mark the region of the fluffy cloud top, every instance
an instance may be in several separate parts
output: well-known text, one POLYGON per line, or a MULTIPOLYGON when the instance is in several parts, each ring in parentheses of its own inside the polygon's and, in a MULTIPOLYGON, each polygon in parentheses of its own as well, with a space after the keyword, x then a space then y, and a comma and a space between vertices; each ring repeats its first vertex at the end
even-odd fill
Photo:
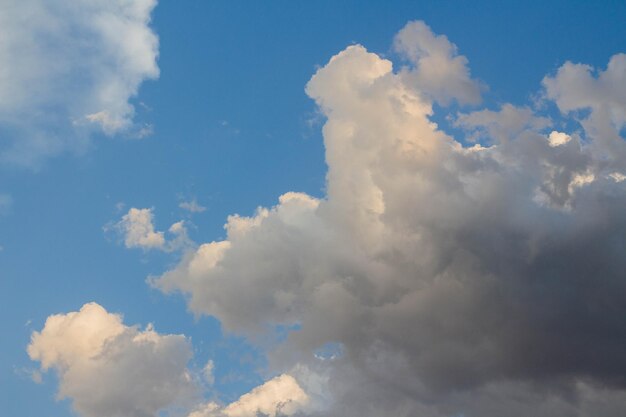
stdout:
POLYGON ((0 128, 0 161, 29 166, 37 165, 44 157, 66 150, 79 151, 86 146, 90 132, 95 128, 109 135, 132 130, 134 109, 128 100, 136 95, 140 85, 144 80, 158 77, 159 71, 156 62, 158 51, 158 38, 149 26, 151 12, 157 0, 81 0, 75 1, 7 0, 0 7, 0 25, 2 32, 0 39, 0 128))
POLYGON ((42 370, 54 369, 59 377, 59 398, 71 398, 74 409, 83 417, 151 417, 164 408, 190 400, 197 391, 186 365, 191 356, 191 349, 186 337, 179 335, 162 335, 154 331, 150 325, 144 331, 124 325, 119 315, 109 313, 97 303, 84 304, 80 311, 49 316, 41 332, 33 332, 28 349, 29 358, 40 362, 42 370))
POLYGON ((292 192, 282 195, 274 208, 259 208, 253 217, 229 216, 226 240, 202 244, 171 270, 150 282, 165 292, 180 291, 187 295, 192 312, 216 316, 229 330, 253 337, 272 328, 293 327, 288 337, 269 353, 275 370, 302 366, 328 379, 327 410, 306 412, 311 415, 392 416, 612 416, 626 405, 626 335, 626 256, 626 188, 617 180, 626 170, 626 144, 620 135, 626 68, 622 54, 612 57, 608 69, 595 79, 588 68, 566 64, 552 77, 545 78, 546 97, 554 99, 567 118, 573 109, 592 108, 589 117, 576 119, 584 126, 581 134, 552 133, 551 119, 512 105, 457 116, 457 122, 478 145, 466 148, 432 123, 432 100, 477 103, 480 90, 470 77, 466 61, 445 37, 434 35, 424 23, 410 23, 397 37, 396 46, 414 65, 394 73, 392 63, 355 44, 336 55, 314 75, 305 89, 327 118, 323 131, 327 165, 327 195, 322 199, 292 192), (340 345, 342 354, 332 360, 314 353, 328 344, 340 345))

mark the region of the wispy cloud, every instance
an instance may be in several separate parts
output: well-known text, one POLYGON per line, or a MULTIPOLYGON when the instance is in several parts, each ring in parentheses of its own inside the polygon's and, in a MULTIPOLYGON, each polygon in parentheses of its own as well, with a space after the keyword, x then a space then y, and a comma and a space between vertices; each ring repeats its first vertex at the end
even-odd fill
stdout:
POLYGON ((195 198, 189 201, 183 201, 179 203, 179 207, 183 209, 192 213, 200 213, 206 211, 206 207, 203 206, 199 204, 195 198))

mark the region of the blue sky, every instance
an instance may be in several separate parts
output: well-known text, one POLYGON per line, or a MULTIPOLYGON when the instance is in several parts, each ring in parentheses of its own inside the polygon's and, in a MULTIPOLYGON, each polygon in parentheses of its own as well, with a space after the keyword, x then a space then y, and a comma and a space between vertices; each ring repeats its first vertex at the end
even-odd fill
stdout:
MULTIPOLYGON (((14 416, 106 416, 72 409, 73 398, 56 401, 60 375, 53 370, 44 373, 41 384, 30 378, 40 364, 28 357, 31 332, 42 331, 47 316, 77 311, 87 302, 97 302, 109 312, 122 314, 125 325, 152 323, 159 334, 183 334, 189 338, 194 355, 187 368, 199 375, 209 359, 214 362, 215 384, 201 383, 201 401, 215 400, 222 406, 291 368, 306 361, 289 363, 275 358, 309 352, 281 345, 290 329, 297 333, 302 325, 302 346, 309 321, 324 320, 307 310, 310 300, 292 309, 305 311, 300 319, 277 319, 271 314, 251 331, 239 322, 236 313, 186 303, 190 293, 184 283, 171 284, 188 295, 167 294, 145 282, 185 264, 185 253, 193 253, 199 244, 233 238, 223 228, 229 215, 254 216, 257 208, 278 205, 278 197, 291 190, 330 202, 322 127, 330 114, 319 106, 325 93, 305 93, 305 85, 332 57, 354 43, 393 62, 395 69, 418 65, 394 48, 394 37, 410 21, 425 21, 434 34, 446 36, 467 59, 472 81, 483 86, 481 104, 465 106, 455 98, 450 105, 439 102, 435 92, 430 99, 436 113, 430 118, 466 147, 472 145, 468 129, 498 136, 476 118, 464 125, 455 121, 462 115, 485 109, 497 112, 506 104, 532 109, 533 116, 551 118, 551 124, 538 123, 532 135, 563 131, 580 142, 605 143, 593 136, 605 132, 586 114, 611 107, 618 136, 623 137, 625 99, 618 84, 605 105, 568 102, 565 83, 554 87, 555 94, 541 81, 555 75, 566 61, 591 65, 593 78, 605 70, 611 57, 626 50, 626 3, 608 0, 600 5, 581 1, 501 2, 401 1, 238 2, 238 1, 161 2, 147 12, 152 21, 136 23, 158 36, 158 76, 145 66, 140 71, 124 64, 124 54, 113 64, 105 61, 116 54, 100 54, 89 27, 78 24, 74 37, 34 37, 34 44, 20 42, 36 31, 57 30, 39 25, 27 9, 40 9, 44 20, 63 23, 77 18, 71 13, 48 15, 41 1, 0 0, 0 21, 24 19, 31 24, 0 26, 7 34, 6 48, 0 43, 0 58, 14 71, 0 81, 0 414, 14 416), (78 76, 101 58, 111 73, 136 70, 136 95, 132 87, 116 101, 101 101, 105 107, 130 103, 135 113, 118 113, 130 125, 108 133, 106 121, 100 126, 66 122, 75 108, 87 107, 97 99, 86 97, 101 74, 93 69, 93 78, 78 76), (155 231, 166 231, 174 223, 183 220, 191 243, 165 250, 125 246, 128 230, 120 221, 133 208, 152 209, 155 231), (4 156, 13 144, 42 140, 27 151, 37 156, 25 163, 4 156), (21 56, 42 68, 32 79, 20 77, 21 56), (57 50, 67 65, 59 69, 65 89, 54 90, 57 50), (83 61, 80 55, 63 55, 83 40, 88 47, 83 61), (182 202, 195 202, 205 209, 194 212, 179 207, 182 202), (36 85, 34 95, 13 91, 36 85), (53 152, 44 145, 62 138, 53 152)), ((619 242, 624 215, 618 209, 625 189, 598 185, 599 192, 580 193, 582 201, 577 207, 571 190, 585 183, 585 175, 612 176, 624 162, 619 145, 581 156, 562 156, 578 169, 569 182, 571 195, 544 204, 537 224, 559 224, 555 240, 578 237, 590 212, 606 217, 605 227, 616 233, 603 236, 601 225, 590 225, 600 242, 619 242), (611 172, 580 168, 582 161, 609 158, 611 172), (592 212, 593 202, 613 201, 592 212)), ((360 351, 350 337, 337 336, 338 329, 322 341, 346 345, 346 357, 355 358, 360 351)), ((450 401, 435 415, 471 410, 468 416, 486 409, 474 404, 450 401)), ((560 369, 604 385, 604 369, 560 369)), ((608 243, 618 258, 602 258, 608 270, 620 270, 619 243, 608 243)), ((425 201, 417 190, 415 200, 385 206, 400 211, 425 201)), ((260 250, 233 264, 279 254, 260 250)), ((244 276, 253 281, 255 268, 232 272, 245 285, 244 276)), ((507 157, 533 158, 523 147, 511 149, 507 157)), ((558 264, 552 266, 555 287, 563 283, 557 278, 567 272, 558 264)), ((494 373, 503 380, 514 381, 524 372, 494 373)), ((261 231, 255 241, 269 248, 279 238, 264 240, 261 231)), ((497 201, 515 201, 515 204, 532 204, 520 197, 519 201, 506 194, 497 201)), ((523 219, 506 229, 532 229, 523 219)), ((437 373, 416 359, 415 370, 437 373)), ((395 340, 393 332, 375 336, 377 341, 395 340)), ((624 324, 607 324, 610 337, 624 324)), ((484 245, 487 254, 493 241, 467 239, 484 245)), ((443 389, 458 389, 441 375, 443 389)), ((410 356, 403 341, 397 341, 399 352, 410 356)), ((117 6, 96 5, 115 15, 117 6)), ((81 3, 80 13, 97 13, 81 3)), ((620 338, 606 349, 624 347, 620 338)), ((526 189, 511 179, 510 188, 526 189)), ((282 284, 267 289, 280 294, 282 284)), ((623 271, 604 274, 623 278, 623 271)), ((352 374, 334 375, 338 382, 352 374)), ((562 256, 574 256, 571 247, 562 256)), ((451 217, 438 221, 455 224, 451 217)), ((522 164, 521 173, 532 169, 522 164)))

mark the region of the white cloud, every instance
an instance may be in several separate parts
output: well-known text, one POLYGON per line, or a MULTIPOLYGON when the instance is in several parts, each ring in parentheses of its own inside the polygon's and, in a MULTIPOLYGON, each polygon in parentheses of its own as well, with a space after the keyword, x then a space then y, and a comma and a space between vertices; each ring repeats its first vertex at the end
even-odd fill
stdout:
POLYGON ((563 145, 567 143, 571 140, 571 136, 565 133, 556 131, 553 131, 549 134, 548 139, 550 146, 554 147, 563 145))
MULTIPOLYGON (((504 104, 499 111, 482 110, 458 117, 458 126, 480 133, 482 146, 466 148, 432 123, 433 100, 477 102, 479 89, 470 78, 465 62, 446 38, 434 36, 423 23, 411 23, 399 34, 397 43, 414 65, 394 73, 392 63, 356 44, 343 50, 317 71, 305 89, 327 119, 323 131, 328 169, 325 197, 320 199, 294 192, 284 194, 273 208, 258 208, 254 216, 230 216, 226 224, 227 239, 202 244, 175 267, 149 282, 164 291, 186 293, 191 312, 216 316, 227 330, 246 335, 253 341, 269 330, 291 329, 287 338, 278 337, 269 354, 272 368, 279 371, 301 365, 328 380, 327 411, 307 411, 306 415, 377 416, 448 416, 452 415, 511 416, 611 415, 626 404, 623 351, 626 322, 626 289, 623 278, 626 192, 610 175, 626 165, 626 142, 609 139, 614 151, 607 156, 605 132, 581 121, 585 131, 554 147, 543 132, 552 122, 528 108, 504 104), (330 361, 314 354, 326 344, 340 345, 342 354, 330 361), (426 70, 424 59, 444 63, 442 77, 426 70), (593 396, 609 400, 603 407, 593 396)), ((544 79, 548 93, 563 110, 582 106, 567 94, 582 86, 563 83, 561 69, 555 79, 544 79)), ((613 58, 604 81, 608 86, 620 81, 620 58, 613 58)), ((597 109, 620 108, 609 100, 597 109)), ((574 77, 593 84, 584 71, 574 77)), ((620 135, 614 122, 608 135, 620 135)), ((594 89, 589 96, 604 100, 594 89)))
POLYGON ((3 2, 0 23, 2 34, 0 41, 0 60, 3 64, 0 70, 0 127, 3 131, 0 158, 3 162, 33 167, 39 165, 44 158, 64 151, 81 152, 88 146, 90 133, 99 130, 109 135, 141 129, 133 125, 134 108, 129 102, 137 93, 143 80, 158 78, 159 72, 156 61, 158 54, 158 38, 149 25, 151 13, 157 0, 80 0, 76 1, 8 0, 3 2))
POLYGON ((626 175, 623 174, 619 172, 614 172, 609 174, 609 177, 618 183, 623 181, 626 180, 626 175))
POLYGON ((206 209, 207 208, 199 204, 198 203, 195 199, 193 199, 189 201, 184 201, 179 204, 179 207, 192 213, 200 213, 205 211, 206 209))
POLYGON ((122 216, 120 221, 112 225, 105 226, 104 231, 113 230, 123 236, 125 246, 128 248, 140 248, 146 250, 156 249, 168 252, 184 249, 192 245, 187 233, 185 222, 181 221, 172 224, 168 230, 172 238, 167 240, 163 231, 156 231, 153 222, 153 209, 149 208, 137 209, 139 208, 130 208, 128 212, 122 216))
POLYGON ((471 78, 467 57, 457 54, 457 47, 449 41, 445 35, 435 35, 423 21, 414 21, 406 25, 397 35, 395 39, 395 49, 409 60, 415 67, 410 73, 411 83, 416 83, 420 91, 431 96, 441 104, 447 105, 453 98, 462 104, 476 104, 480 102, 480 84, 471 78))
POLYGON ((130 208, 128 212, 122 218, 120 222, 115 225, 123 234, 126 248, 144 248, 142 249, 165 248, 165 243, 164 232, 156 232, 153 223, 153 216, 152 209, 148 208, 142 209, 134 208, 130 208))
POLYGON ((281 417, 293 415, 306 408, 309 402, 309 398, 292 375, 283 374, 268 381, 242 396, 236 401, 222 408, 215 403, 207 403, 191 413, 188 417, 256 417, 260 415, 270 417, 281 417))
POLYGON ((192 356, 189 341, 183 335, 161 335, 150 326, 144 330, 124 325, 119 315, 109 313, 97 303, 84 304, 80 311, 49 316, 41 332, 33 332, 27 351, 31 359, 40 362, 43 372, 54 368, 59 378, 58 398, 70 398, 74 408, 79 415, 86 417, 148 417, 177 404, 185 404, 195 396, 197 390, 185 365, 192 356))

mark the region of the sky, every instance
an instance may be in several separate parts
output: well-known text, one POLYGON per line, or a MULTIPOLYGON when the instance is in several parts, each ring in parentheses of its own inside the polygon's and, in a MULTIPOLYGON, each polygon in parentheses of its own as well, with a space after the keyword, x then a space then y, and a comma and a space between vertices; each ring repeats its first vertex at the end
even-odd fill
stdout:
POLYGON ((626 3, 569 1, 370 1, 234 1, 78 0, 0 0, 0 403, 0 415, 63 417, 279 417, 374 417, 619 416, 626 407, 626 56, 626 3))

